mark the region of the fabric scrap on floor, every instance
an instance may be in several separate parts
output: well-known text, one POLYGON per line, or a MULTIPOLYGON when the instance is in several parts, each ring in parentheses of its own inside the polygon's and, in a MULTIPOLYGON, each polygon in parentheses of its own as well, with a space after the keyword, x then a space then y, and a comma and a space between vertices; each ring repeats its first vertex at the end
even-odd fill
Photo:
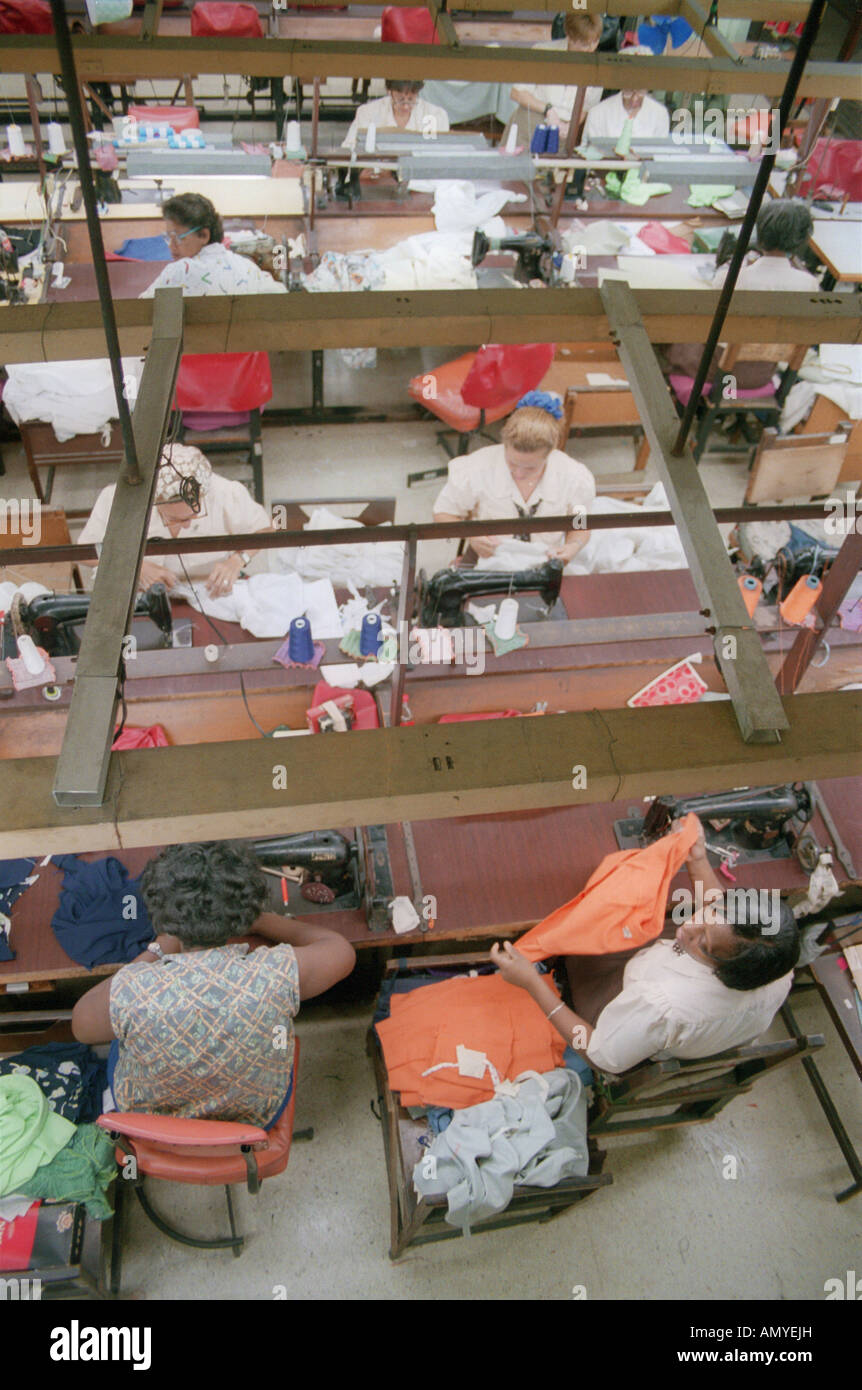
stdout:
POLYGON ((530 960, 537 961, 556 955, 600 955, 637 948, 658 937, 662 932, 670 883, 683 864, 700 832, 697 818, 690 813, 684 819, 679 831, 662 837, 643 849, 619 851, 605 856, 581 892, 539 923, 516 942, 517 949, 530 960))
POLYGON ((532 1075, 519 1080, 517 1096, 502 1096, 455 1112, 448 1127, 438 1134, 413 1170, 414 1187, 420 1198, 447 1196, 447 1223, 466 1232, 473 1225, 497 1215, 508 1207, 516 1186, 527 1185, 549 1188, 570 1177, 587 1175, 589 1168, 586 1095, 581 1080, 571 1071, 556 1069, 543 1076, 532 1075))

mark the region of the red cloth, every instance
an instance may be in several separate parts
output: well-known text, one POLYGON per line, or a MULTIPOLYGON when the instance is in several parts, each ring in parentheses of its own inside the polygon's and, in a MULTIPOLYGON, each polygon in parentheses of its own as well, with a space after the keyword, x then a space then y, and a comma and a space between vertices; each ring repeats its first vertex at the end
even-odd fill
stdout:
POLYGON ((808 197, 818 193, 850 197, 853 201, 862 199, 862 142, 854 139, 833 139, 825 137, 817 141, 799 185, 799 195, 808 197))
POLYGON ((672 234, 662 223, 648 222, 638 233, 638 238, 658 254, 689 254, 691 249, 688 243, 682 237, 672 234))
POLYGON ((164 730, 159 724, 151 726, 126 726, 121 734, 116 737, 112 745, 112 750, 123 750, 162 747, 170 746, 164 730))
POLYGON ((501 1079, 515 1080, 524 1071, 548 1072, 561 1065, 566 1043, 527 992, 506 982, 498 972, 488 976, 460 977, 391 996, 390 1017, 376 1024, 392 1089, 399 1092, 402 1105, 440 1105, 459 1109, 494 1098, 494 1085, 487 1068, 482 1079, 461 1076, 456 1066, 443 1068, 425 1077, 422 1073, 438 1063, 456 1062, 456 1047, 460 1044, 486 1054, 501 1079))
POLYGON ((0 33, 23 34, 53 34, 53 21, 50 5, 43 0, 0 0, 0 33))
POLYGON ((36 1199, 26 1212, 11 1222, 0 1222, 0 1271, 16 1271, 28 1269, 35 1240, 39 1210, 41 1203, 36 1199))
POLYGON ((690 813, 684 819, 680 831, 665 836, 643 849, 619 851, 606 856, 578 895, 540 922, 516 942, 517 949, 531 961, 538 961, 558 954, 599 955, 635 948, 657 938, 662 932, 670 883, 684 862, 700 833, 697 818, 690 813))
POLYGON ((264 32, 258 13, 254 5, 247 3, 224 3, 220 0, 201 0, 193 6, 191 13, 191 36, 215 36, 228 35, 238 37, 263 38, 264 32))
POLYGON ((176 384, 176 407, 182 411, 202 411, 241 412, 261 407, 272 398, 272 379, 268 352, 201 354, 184 354, 181 359, 176 384))
POLYGON ((432 17, 425 7, 398 7, 394 6, 383 9, 381 24, 381 41, 388 42, 438 44, 439 40, 432 17))
POLYGON ((151 105, 130 105, 126 116, 144 125, 167 125, 176 132, 199 127, 200 123, 198 110, 194 107, 183 107, 151 105))
POLYGON ((348 694, 353 697, 355 716, 354 729, 375 729, 379 727, 379 722, 376 703, 373 694, 358 689, 350 690, 334 687, 321 680, 316 686, 309 707, 314 708, 326 702, 348 694))
POLYGON ((538 386, 553 362, 555 348, 553 344, 492 345, 481 348, 461 388, 462 399, 469 405, 486 409, 510 402, 512 408, 520 397, 538 386))

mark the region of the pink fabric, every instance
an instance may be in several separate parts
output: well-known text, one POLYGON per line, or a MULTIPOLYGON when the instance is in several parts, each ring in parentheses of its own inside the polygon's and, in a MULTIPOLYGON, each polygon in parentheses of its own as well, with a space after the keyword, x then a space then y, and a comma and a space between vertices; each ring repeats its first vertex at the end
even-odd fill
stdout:
MULTIPOLYGON (((671 374, 669 380, 671 387, 683 406, 687 405, 694 386, 694 378, 682 375, 671 374)), ((711 383, 706 383, 703 388, 702 395, 709 395, 713 389, 711 383)))
POLYGON ((250 419, 250 412, 195 412, 182 412, 183 425, 187 428, 199 431, 210 431, 220 429, 238 427, 248 423, 250 419))

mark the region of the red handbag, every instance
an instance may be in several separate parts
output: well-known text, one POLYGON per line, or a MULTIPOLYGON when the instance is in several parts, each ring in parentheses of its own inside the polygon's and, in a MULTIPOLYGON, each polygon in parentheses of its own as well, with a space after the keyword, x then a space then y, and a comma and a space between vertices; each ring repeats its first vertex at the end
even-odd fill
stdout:
POLYGON ((466 404, 483 409, 492 409, 510 402, 514 405, 521 396, 538 386, 553 362, 555 348, 553 344, 516 344, 512 345, 488 345, 480 349, 461 389, 462 398, 466 404))
POLYGON ((0 0, 0 33, 16 34, 53 34, 53 21, 50 5, 43 0, 0 0))
POLYGON ((264 37, 264 33, 257 10, 251 3, 225 3, 221 0, 201 0, 191 8, 191 36, 226 36, 260 38, 264 37))

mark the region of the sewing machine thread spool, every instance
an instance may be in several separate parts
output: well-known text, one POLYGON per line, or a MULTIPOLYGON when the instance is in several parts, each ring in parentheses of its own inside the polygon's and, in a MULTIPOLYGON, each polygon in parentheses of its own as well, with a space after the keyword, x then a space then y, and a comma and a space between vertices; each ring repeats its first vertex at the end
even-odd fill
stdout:
POLYGON ((11 124, 6 127, 6 133, 10 156, 15 157, 19 157, 25 155, 25 145, 23 133, 20 127, 15 124, 11 124))
POLYGON ((284 139, 285 153, 297 153, 303 149, 301 135, 301 127, 299 121, 289 121, 286 126, 284 139))
POLYGON ((18 652, 28 673, 32 675, 40 675, 45 668, 45 661, 37 649, 31 637, 26 634, 21 634, 17 639, 18 652))
POLYGON ((500 604, 494 626, 495 636, 502 641, 507 641, 514 637, 517 625, 519 609, 517 600, 510 598, 504 598, 500 604))
POLYGON ((504 152, 508 154, 513 154, 517 148, 518 136, 517 123, 513 120, 508 133, 504 152))
POLYGON ((312 662, 314 655, 314 646, 312 633, 309 621, 304 617, 297 617, 292 620, 289 627, 288 646, 288 655, 290 660, 298 664, 306 664, 312 662))
POLYGON ((363 619, 360 635, 360 655, 377 657, 382 636, 381 629, 382 625, 380 615, 376 613, 367 613, 363 619))
POLYGON ((66 146, 62 126, 57 122, 50 122, 47 126, 48 146, 49 152, 55 155, 61 156, 66 153, 66 146))

